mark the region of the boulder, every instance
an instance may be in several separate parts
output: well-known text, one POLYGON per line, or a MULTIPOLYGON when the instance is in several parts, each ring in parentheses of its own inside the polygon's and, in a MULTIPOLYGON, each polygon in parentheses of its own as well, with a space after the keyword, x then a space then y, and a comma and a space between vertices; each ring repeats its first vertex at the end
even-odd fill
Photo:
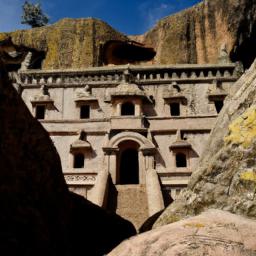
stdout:
POLYGON ((37 120, 33 118, 26 106, 9 81, 2 65, 0 65, 0 189, 0 203, 1 207, 0 216, 0 250, 2 255, 71 255, 75 252, 90 255, 101 256, 109 251, 123 240, 136 233, 132 224, 116 215, 107 213, 102 209, 79 196, 69 192, 62 172, 60 160, 56 150, 48 134, 37 120))
POLYGON ((201 256, 205 255, 210 256, 249 256, 256 255, 256 222, 221 210, 210 210, 198 216, 189 218, 181 221, 158 228, 129 239, 123 242, 116 248, 107 255, 109 256, 156 256, 201 256))

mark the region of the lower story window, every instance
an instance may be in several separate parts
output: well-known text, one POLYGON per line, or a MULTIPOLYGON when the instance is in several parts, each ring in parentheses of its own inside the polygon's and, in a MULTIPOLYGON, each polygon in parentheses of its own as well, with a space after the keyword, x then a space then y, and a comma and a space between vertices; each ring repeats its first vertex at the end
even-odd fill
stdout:
POLYGON ((45 105, 37 105, 35 109, 35 117, 38 119, 45 119, 45 113, 46 109, 45 105))
POLYGON ((224 105, 223 100, 216 100, 214 101, 216 112, 219 113, 220 112, 223 106, 224 105))
POLYGON ((77 168, 84 168, 84 154, 80 153, 78 153, 74 155, 74 166, 72 167, 77 168))
POLYGON ((181 168, 187 167, 187 162, 186 155, 182 153, 178 153, 177 155, 176 153, 176 167, 181 168))

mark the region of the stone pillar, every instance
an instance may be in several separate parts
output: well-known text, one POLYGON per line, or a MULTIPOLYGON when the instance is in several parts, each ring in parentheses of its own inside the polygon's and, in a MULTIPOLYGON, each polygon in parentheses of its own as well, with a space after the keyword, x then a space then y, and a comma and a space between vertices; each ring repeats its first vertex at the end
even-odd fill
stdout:
POLYGON ((145 180, 146 173, 148 169, 154 169, 154 163, 155 151, 156 149, 152 147, 143 147, 142 149, 141 147, 139 154, 140 158, 140 182, 141 184, 145 184, 146 181, 145 180))
POLYGON ((141 114, 141 107, 139 103, 137 102, 136 101, 135 108, 135 116, 140 116, 141 114))
POLYGON ((108 172, 111 176, 113 184, 116 184, 117 182, 117 168, 116 164, 117 160, 117 154, 119 149, 117 148, 103 148, 103 149, 105 153, 106 162, 105 160, 106 167, 104 168, 106 168, 108 172))
POLYGON ((108 181, 109 175, 108 171, 104 170, 103 170, 98 173, 98 174, 95 185, 94 186, 92 191, 91 192, 91 201, 95 204, 103 208, 105 200, 107 196, 108 188, 108 181))
POLYGON ((116 106, 116 116, 121 116, 121 102, 118 102, 116 106))
POLYGON ((155 169, 148 169, 146 172, 146 188, 147 194, 148 206, 149 216, 151 216, 160 211, 164 209, 164 204, 163 197, 160 184, 158 175, 155 169))

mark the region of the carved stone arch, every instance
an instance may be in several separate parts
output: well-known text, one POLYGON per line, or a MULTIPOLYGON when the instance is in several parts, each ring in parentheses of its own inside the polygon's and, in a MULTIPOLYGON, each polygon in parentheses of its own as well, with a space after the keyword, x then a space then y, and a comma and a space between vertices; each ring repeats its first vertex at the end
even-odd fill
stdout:
POLYGON ((155 145, 149 140, 142 135, 138 133, 134 132, 124 132, 120 133, 111 138, 108 144, 108 147, 113 148, 119 147, 117 145, 123 141, 130 140, 137 142, 140 146, 140 149, 149 148, 155 148, 155 145))
POLYGON ((137 143, 139 147, 138 149, 139 173, 139 183, 144 185, 145 181, 145 173, 147 169, 152 169, 154 160, 155 145, 148 139, 142 135, 136 132, 132 132, 126 131, 128 132, 123 132, 116 135, 112 137, 105 148, 106 152, 114 152, 114 153, 107 154, 108 163, 107 166, 112 178, 113 183, 116 184, 118 182, 119 168, 117 165, 119 155, 120 145, 127 142, 132 141, 137 143))

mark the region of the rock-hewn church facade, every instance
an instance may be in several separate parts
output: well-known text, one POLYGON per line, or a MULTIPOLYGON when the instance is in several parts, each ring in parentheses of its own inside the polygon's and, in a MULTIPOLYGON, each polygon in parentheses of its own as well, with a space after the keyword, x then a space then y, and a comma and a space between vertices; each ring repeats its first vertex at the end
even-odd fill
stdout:
MULTIPOLYGON (((233 83, 237 80, 236 64, 226 64, 206 65, 140 66, 132 65, 110 66, 80 70, 60 70, 56 71, 38 70, 25 70, 19 72, 21 95, 31 112, 41 123, 49 133, 59 153, 65 178, 71 190, 102 206, 109 207, 109 202, 113 196, 110 186, 114 186, 118 196, 131 194, 135 209, 145 204, 146 213, 135 223, 138 227, 145 219, 160 210, 174 199, 187 184, 190 176, 194 170, 206 145, 207 139, 217 116, 225 102, 225 98, 231 92, 233 83)), ((113 200, 116 201, 115 210, 125 217, 133 219, 132 213, 123 213, 120 207, 129 208, 121 198, 113 200)))

